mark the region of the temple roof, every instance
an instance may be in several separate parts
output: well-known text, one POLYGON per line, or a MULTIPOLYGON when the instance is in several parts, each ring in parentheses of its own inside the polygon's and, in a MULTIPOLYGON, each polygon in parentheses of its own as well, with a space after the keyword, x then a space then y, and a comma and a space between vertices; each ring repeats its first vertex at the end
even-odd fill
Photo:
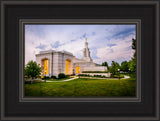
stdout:
POLYGON ((74 56, 73 55, 73 54, 69 52, 64 50, 62 51, 50 50, 46 50, 48 51, 40 51, 39 54, 35 54, 37 55, 42 54, 53 53, 51 52, 56 53, 62 53, 70 55, 74 56))

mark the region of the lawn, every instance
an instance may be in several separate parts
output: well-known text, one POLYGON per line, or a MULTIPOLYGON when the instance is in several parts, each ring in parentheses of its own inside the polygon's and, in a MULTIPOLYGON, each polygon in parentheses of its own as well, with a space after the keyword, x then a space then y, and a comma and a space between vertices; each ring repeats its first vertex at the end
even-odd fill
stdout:
POLYGON ((103 97, 131 97, 135 96, 136 92, 136 83, 135 78, 115 80, 103 79, 93 79, 79 78, 74 80, 66 82, 56 82, 44 83, 44 82, 29 84, 25 84, 25 96, 38 97, 94 97, 98 96, 103 97))

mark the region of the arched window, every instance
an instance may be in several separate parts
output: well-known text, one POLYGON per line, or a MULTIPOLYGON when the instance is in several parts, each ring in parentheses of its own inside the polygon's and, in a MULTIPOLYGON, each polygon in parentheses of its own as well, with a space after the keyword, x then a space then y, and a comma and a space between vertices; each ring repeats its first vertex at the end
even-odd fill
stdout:
POLYGON ((49 61, 48 59, 42 59, 41 64, 41 70, 43 75, 48 74, 49 61))
POLYGON ((76 72, 77 74, 80 73, 80 66, 76 66, 76 72))
POLYGON ((66 74, 72 74, 71 61, 70 59, 66 59, 66 74))

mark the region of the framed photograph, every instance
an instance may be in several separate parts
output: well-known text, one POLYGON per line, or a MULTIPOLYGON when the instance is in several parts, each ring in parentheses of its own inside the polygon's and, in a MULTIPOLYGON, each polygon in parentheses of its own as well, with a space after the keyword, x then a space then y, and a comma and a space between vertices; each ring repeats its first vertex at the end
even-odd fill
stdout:
MULTIPOLYGON (((53 101, 85 101, 123 101, 127 100, 134 101, 140 101, 140 83, 141 85, 140 76, 140 71, 137 73, 139 78, 136 83, 136 64, 139 67, 136 63, 136 53, 140 54, 140 46, 135 53, 136 40, 140 43, 140 20, 127 20, 117 19, 113 20, 103 19, 91 19, 93 20, 81 19, 78 20, 74 19, 57 19, 59 20, 52 19, 30 20, 20 20, 20 29, 19 33, 21 41, 20 47, 24 56, 20 58, 20 62, 25 62, 24 67, 20 68, 22 73, 24 70, 24 76, 20 76, 21 81, 20 84, 20 95, 21 101, 33 100, 33 97, 41 97, 40 101, 52 100, 53 101), (90 39, 91 44, 88 43, 90 39), (23 44, 25 48, 22 48, 23 44)), ((138 57, 140 63, 140 56, 139 58, 138 57)))
POLYGON ((1 4, 1 120, 91 120, 159 120, 159 1, 31 1, 2 1, 1 4))

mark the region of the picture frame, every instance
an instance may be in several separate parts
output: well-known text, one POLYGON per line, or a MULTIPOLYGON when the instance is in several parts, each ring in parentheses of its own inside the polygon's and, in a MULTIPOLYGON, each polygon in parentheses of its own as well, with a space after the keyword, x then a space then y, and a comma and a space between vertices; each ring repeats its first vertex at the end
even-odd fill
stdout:
POLYGON ((1 120, 159 120, 159 1, 1 1, 1 120), (24 45, 23 36, 23 28, 25 22, 36 22, 41 20, 43 22, 48 20, 48 23, 52 21, 63 22, 69 21, 70 22, 79 21, 100 22, 109 22, 113 23, 119 21, 126 22, 136 20, 137 24, 137 36, 139 41, 137 42, 138 50, 137 69, 138 91, 138 97, 136 100, 124 99, 117 99, 109 98, 105 100, 103 99, 75 99, 65 99, 61 98, 57 99, 49 98, 44 99, 38 98, 25 98, 23 95, 23 78, 24 56, 23 49, 24 45))

